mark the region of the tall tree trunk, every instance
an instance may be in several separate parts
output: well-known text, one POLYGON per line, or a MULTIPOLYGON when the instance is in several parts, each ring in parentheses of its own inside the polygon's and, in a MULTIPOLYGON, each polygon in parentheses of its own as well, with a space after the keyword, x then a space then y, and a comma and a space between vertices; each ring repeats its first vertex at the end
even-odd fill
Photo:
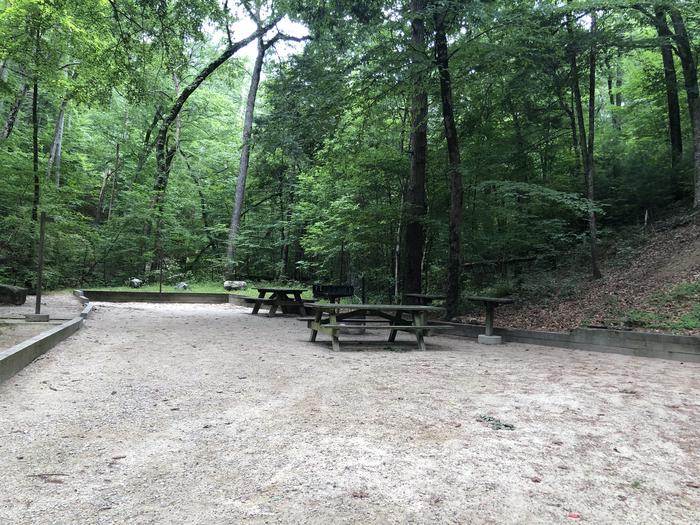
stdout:
POLYGON ((162 105, 157 105, 153 118, 146 130, 141 150, 138 155, 136 167, 134 171, 134 175, 131 180, 128 187, 130 191, 134 183, 140 182, 142 171, 155 145, 151 138, 152 135, 162 116, 162 105))
POLYGON ((254 111, 264 58, 267 47, 260 36, 257 42, 257 54, 253 69, 246 105, 242 137, 242 147, 233 208, 230 223, 227 242, 225 273, 225 278, 230 279, 234 277, 235 265, 235 249, 236 237, 239 229, 245 194, 245 188, 250 159, 250 143, 253 124, 254 111))
POLYGON ((426 80, 425 62, 426 48, 425 24, 424 19, 427 0, 411 0, 411 48, 413 55, 414 76, 413 80, 414 88, 411 110, 411 152, 410 175, 406 198, 406 220, 404 230, 404 247, 402 281, 402 293, 420 293, 422 286, 422 260, 425 242, 425 228, 424 221, 427 211, 426 183, 428 97, 425 84, 426 80))
MULTIPOLYGON (((662 39, 660 48, 663 62, 668 112, 669 131, 671 150, 671 159, 672 167, 676 168, 682 159, 682 149, 683 151, 680 108, 678 90, 677 76, 671 43, 661 28, 663 24, 657 24, 657 30, 658 36, 662 39)), ((656 11, 656 17, 665 24, 665 19, 666 15, 664 9, 658 8, 656 11)), ((679 198, 679 180, 673 180, 673 187, 674 194, 679 198)), ((674 178, 676 171, 674 168, 674 178)))
POLYGON ((98 202, 95 213, 95 224, 99 224, 102 219, 102 213, 104 206, 104 202, 107 190, 107 186, 110 181, 110 177, 112 176, 112 171, 105 171, 102 176, 102 180, 99 194, 98 198, 98 202))
MULTIPOLYGON (((160 223, 165 195, 168 183, 172 161, 176 152, 176 148, 168 146, 170 128, 176 120, 186 102, 205 80, 239 50, 271 29, 280 19, 276 18, 270 23, 257 29, 256 31, 239 41, 231 43, 221 54, 203 68, 190 84, 185 87, 173 103, 168 112, 164 115, 155 141, 156 161, 156 175, 154 183, 154 195, 151 207, 155 210, 155 222, 157 230, 160 223)), ((144 233, 150 233, 151 228, 148 224, 144 233)))
MULTIPOLYGON (((588 136, 587 136, 581 92, 579 85, 579 77, 577 55, 574 39, 573 24, 573 19, 570 14, 567 18, 567 28, 570 38, 569 46, 567 51, 571 69, 572 90, 577 117, 579 137, 579 142, 581 146, 583 164, 587 195, 592 207, 594 203, 594 180, 595 168, 594 163, 595 103, 596 43, 592 43, 590 52, 589 93, 589 105, 588 109, 589 125, 588 136)), ((597 228, 595 211, 591 208, 589 215, 589 228, 591 252, 591 265, 593 278, 601 278, 598 263, 597 228)), ((590 33, 596 33, 596 19, 594 14, 590 33)))
POLYGON ((676 48, 682 64, 690 118, 692 128, 693 148, 694 182, 694 208, 700 208, 700 90, 698 84, 698 71, 692 47, 683 18, 677 7, 671 7, 669 11, 675 34, 676 48))
POLYGON ((436 59, 440 80, 440 85, 443 119, 448 156, 450 187, 451 196, 449 218, 447 283, 446 298, 446 318, 450 319, 459 314, 459 309, 462 259, 461 252, 461 243, 463 192, 460 151, 454 115, 448 46, 445 30, 445 21, 443 13, 435 16, 435 47, 436 59))
POLYGON ((67 99, 63 99, 61 103, 55 125, 52 143, 50 149, 46 178, 50 180, 53 173, 55 173, 55 178, 56 188, 60 187, 60 163, 64 128, 65 116, 65 111, 67 103, 67 99))
MULTIPOLYGON (((0 82, 4 84, 8 81, 8 59, 4 59, 0 65, 0 82)), ((4 112, 4 100, 0 100, 0 113, 4 112)))
POLYGON ((8 139, 12 132, 22 104, 26 96, 29 89, 29 84, 24 81, 14 101, 10 106, 8 114, 2 129, 0 132, 0 143, 8 139))
POLYGON ((33 168, 34 189, 32 207, 32 220, 36 221, 38 217, 38 211, 40 203, 40 189, 39 166, 39 156, 38 133, 39 126, 38 115, 38 81, 35 80, 33 84, 32 99, 32 127, 33 131, 32 136, 33 168))
POLYGON ((115 198, 117 192, 118 180, 118 176, 120 164, 120 143, 118 142, 116 143, 115 164, 113 172, 112 184, 108 208, 107 219, 109 221, 112 215, 115 198))

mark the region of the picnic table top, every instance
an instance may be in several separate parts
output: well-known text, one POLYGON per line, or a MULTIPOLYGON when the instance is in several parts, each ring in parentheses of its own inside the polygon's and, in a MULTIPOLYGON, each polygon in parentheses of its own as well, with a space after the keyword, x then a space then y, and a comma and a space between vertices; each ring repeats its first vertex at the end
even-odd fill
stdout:
POLYGON ((444 299, 447 297, 443 295, 432 294, 412 293, 404 293, 403 295, 406 297, 416 298, 429 299, 444 299))
POLYGON ((295 293, 302 293, 308 290, 304 288, 293 288, 271 287, 259 287, 255 288, 260 292, 295 293))
POLYGON ((378 311, 392 311, 415 312, 443 312, 444 308, 432 306, 416 305, 404 305, 356 304, 343 304, 331 303, 327 304, 315 303, 309 303, 304 305, 319 310, 325 311, 338 310, 343 310, 350 311, 355 310, 378 311))
POLYGON ((481 301, 486 303, 503 304, 513 304, 515 299, 507 297, 497 298, 491 297, 471 296, 467 296, 466 299, 474 301, 481 301))

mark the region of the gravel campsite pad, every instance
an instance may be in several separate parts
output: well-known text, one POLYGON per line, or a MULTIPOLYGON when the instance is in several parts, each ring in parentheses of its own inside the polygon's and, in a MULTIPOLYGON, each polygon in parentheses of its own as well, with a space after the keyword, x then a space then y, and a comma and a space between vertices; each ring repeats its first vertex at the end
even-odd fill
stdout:
POLYGON ((86 327, 0 387, 0 523, 433 523, 700 523, 700 365, 652 359, 513 344, 487 348, 461 338, 428 337, 428 352, 416 352, 410 335, 399 335, 405 345, 367 344, 332 353, 328 344, 309 344, 306 325, 292 318, 276 319, 250 315, 248 309, 226 305, 98 304, 86 327))
POLYGON ((20 306, 10 305, 0 305, 0 351, 5 350, 28 339, 38 335, 43 332, 54 328, 64 322, 79 315, 83 305, 75 297, 67 293, 46 294, 42 299, 42 312, 50 314, 51 320, 47 322, 25 322, 25 314, 35 313, 35 296, 28 296, 25 304, 20 306))

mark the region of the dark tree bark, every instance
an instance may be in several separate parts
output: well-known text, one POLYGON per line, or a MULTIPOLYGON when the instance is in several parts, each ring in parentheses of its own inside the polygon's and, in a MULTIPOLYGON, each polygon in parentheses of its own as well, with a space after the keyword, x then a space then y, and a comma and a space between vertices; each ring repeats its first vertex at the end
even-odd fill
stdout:
POLYGON ((447 147, 451 198, 449 216, 447 281, 446 300, 446 318, 450 319, 459 314, 459 307, 461 283, 461 269, 462 265, 461 244, 463 193, 460 152, 454 114, 451 78, 449 67, 449 57, 448 46, 445 29, 445 18, 443 14, 437 14, 435 18, 435 47, 436 59, 440 80, 440 85, 443 119, 447 147))
MULTIPOLYGON (((572 84, 572 89, 578 124, 579 140, 581 148, 587 195, 592 207, 595 201, 594 183, 595 169, 594 149, 595 139, 595 92, 597 51, 595 41, 591 45, 589 60, 589 89, 588 112, 589 126, 587 135, 581 92, 579 84, 579 76, 577 54, 574 38, 572 17, 570 14, 567 18, 567 28, 570 38, 567 51, 571 68, 572 84)), ((601 274, 598 264, 597 225, 595 211, 591 208, 589 215, 589 229, 591 252, 591 266, 593 278, 600 278, 601 274)), ((593 36, 597 29, 595 13, 592 17, 591 32, 593 36)))
POLYGON ((32 127, 33 131, 32 136, 33 166, 34 189, 32 207, 32 220, 36 221, 38 217, 38 210, 40 202, 40 189, 39 166, 39 156, 38 133, 39 124, 38 117, 38 81, 35 80, 33 84, 32 97, 32 127))
POLYGON ((405 203, 404 250, 402 280, 402 292, 407 293, 420 293, 422 286, 422 261, 425 243, 425 231, 424 220, 427 211, 426 186, 428 97, 425 85, 426 77, 424 62, 426 51, 426 42, 424 16, 427 0, 411 0, 411 47, 415 71, 413 80, 414 88, 411 110, 411 121, 412 125, 410 142, 411 148, 410 174, 405 203))
MULTIPOLYGON (((658 36, 661 40, 660 48, 663 62, 668 112, 669 132, 671 151, 671 163, 673 168, 677 168, 681 161, 683 148, 680 107, 678 92, 678 84, 670 32, 666 20, 666 11, 659 6, 655 11, 655 24, 658 36)), ((676 198, 682 198, 681 190, 677 170, 673 169, 672 189, 676 198)))
POLYGON ((9 138, 14 128, 20 109, 29 89, 28 83, 24 82, 21 87, 15 99, 11 105, 6 119, 2 129, 0 132, 0 143, 9 138))
POLYGON ((683 17, 677 7, 670 7, 669 12, 675 33, 676 49, 681 61, 684 74, 684 81, 692 130, 693 144, 694 188, 694 208, 700 208, 700 90, 698 84, 698 74, 697 65, 683 17))

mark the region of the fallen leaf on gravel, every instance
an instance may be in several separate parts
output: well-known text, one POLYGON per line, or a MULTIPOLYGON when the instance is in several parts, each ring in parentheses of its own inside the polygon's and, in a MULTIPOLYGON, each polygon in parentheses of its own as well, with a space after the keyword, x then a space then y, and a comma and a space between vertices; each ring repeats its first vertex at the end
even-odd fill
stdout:
POLYGON ((540 477, 535 476, 531 478, 531 481, 534 483, 541 483, 541 481, 542 481, 540 477))
POLYGON ((686 485, 687 487, 694 488, 700 488, 700 483, 696 482, 687 482, 686 485))

